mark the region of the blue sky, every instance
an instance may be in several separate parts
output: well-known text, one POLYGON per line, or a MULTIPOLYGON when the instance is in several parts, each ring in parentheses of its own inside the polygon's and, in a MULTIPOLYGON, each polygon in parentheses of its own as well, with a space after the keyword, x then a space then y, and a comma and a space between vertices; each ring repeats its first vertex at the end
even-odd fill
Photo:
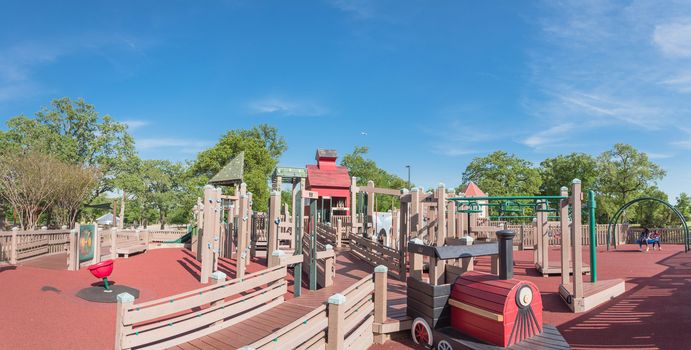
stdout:
POLYGON ((316 147, 334 148, 344 155, 356 145, 368 145, 371 157, 384 168, 405 178, 405 165, 411 165, 413 182, 429 187, 441 182, 454 187, 471 158, 501 149, 538 163, 544 158, 570 152, 598 154, 619 142, 629 143, 646 152, 669 172, 660 185, 672 197, 689 189, 691 169, 691 5, 690 1, 588 1, 568 2, 482 1, 322 1, 152 1, 146 2, 44 1, 2 2, 0 16, 0 121, 19 114, 32 114, 55 97, 82 97, 101 111, 128 123, 144 158, 192 159, 198 151, 215 143, 224 131, 267 122, 277 127, 290 146, 280 163, 293 166, 312 163, 316 147))

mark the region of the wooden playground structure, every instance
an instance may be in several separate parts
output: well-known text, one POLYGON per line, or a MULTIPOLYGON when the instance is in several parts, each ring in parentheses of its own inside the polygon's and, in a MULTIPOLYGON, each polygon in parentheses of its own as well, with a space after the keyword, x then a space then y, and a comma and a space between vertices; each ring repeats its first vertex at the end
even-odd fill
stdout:
MULTIPOLYGON (((74 270, 107 257, 115 258, 159 248, 186 249, 200 263, 199 288, 141 303, 127 293, 118 295, 115 348, 198 348, 205 344, 212 348, 277 349, 301 348, 359 349, 387 341, 396 333, 412 331, 413 341, 441 349, 502 347, 530 340, 558 348, 568 348, 556 329, 542 324, 540 292, 533 284, 513 278, 511 251, 532 248, 534 268, 543 276, 560 274, 559 295, 573 312, 585 312, 624 293, 624 279, 597 280, 596 244, 604 232, 594 222, 594 194, 590 193, 587 209, 590 225, 582 226, 582 193, 580 181, 574 180, 570 190, 564 186, 558 195, 498 197, 453 192, 440 183, 433 191, 377 188, 372 181, 358 187, 356 178, 350 178, 348 208, 310 189, 307 173, 298 168, 280 167, 274 172, 267 213, 252 212, 252 196, 242 178, 237 156, 204 189, 204 195, 194 207, 194 225, 187 231, 135 231, 114 229, 105 234, 93 226, 90 237, 95 242, 90 260, 85 260, 79 250, 84 241, 79 229, 52 233, 67 250, 69 270, 74 270), (392 224, 384 240, 375 229, 375 194, 388 196, 399 207, 391 210, 392 224), (529 307, 533 320, 520 326, 520 335, 497 333, 497 322, 505 322, 516 307, 524 309, 529 307), (492 221, 491 210, 499 210, 499 217, 535 218, 531 225, 492 221), (489 256, 490 273, 475 272, 476 259, 489 256), (282 185, 290 185, 291 212, 281 200, 282 185), (220 260, 235 263, 234 277, 220 271, 220 260), (582 264, 582 246, 590 244, 590 265, 582 264), (247 267, 263 257, 264 269, 249 273, 247 267), (559 260, 550 260, 550 246, 560 246, 559 260), (492 306, 480 293, 495 293, 492 306), (480 328, 468 327, 467 319, 477 319, 480 328), (517 208, 528 208, 530 215, 519 215, 517 208), (391 304, 392 297, 406 302, 391 304), (590 282, 582 280, 590 271, 590 282), (101 252, 102 247, 110 247, 110 252, 101 252)), ((9 257, 13 262, 47 249, 45 239, 26 242, 14 231, 9 257)), ((332 153, 316 153, 318 157, 332 157, 332 153)), ((504 326, 510 329, 519 321, 513 320, 504 326)))

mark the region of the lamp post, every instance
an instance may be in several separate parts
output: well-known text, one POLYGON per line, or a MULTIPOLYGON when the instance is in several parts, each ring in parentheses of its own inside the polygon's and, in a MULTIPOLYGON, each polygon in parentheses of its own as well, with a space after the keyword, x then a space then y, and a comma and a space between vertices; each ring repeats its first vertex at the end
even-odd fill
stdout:
POLYGON ((410 170, 411 166, 410 165, 406 165, 406 167, 408 171, 408 187, 410 190, 410 183, 411 185, 410 178, 410 170))

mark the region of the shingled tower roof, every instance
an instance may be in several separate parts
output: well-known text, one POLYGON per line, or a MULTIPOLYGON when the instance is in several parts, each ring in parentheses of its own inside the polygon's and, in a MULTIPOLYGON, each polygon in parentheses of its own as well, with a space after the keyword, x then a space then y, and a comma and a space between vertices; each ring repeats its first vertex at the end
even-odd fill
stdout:
POLYGON ((464 194, 465 197, 485 197, 486 195, 474 182, 470 181, 468 184, 464 194))
POLYGON ((209 180, 209 184, 216 185, 232 185, 242 183, 243 179, 244 171, 244 151, 242 151, 233 158, 213 177, 209 180))

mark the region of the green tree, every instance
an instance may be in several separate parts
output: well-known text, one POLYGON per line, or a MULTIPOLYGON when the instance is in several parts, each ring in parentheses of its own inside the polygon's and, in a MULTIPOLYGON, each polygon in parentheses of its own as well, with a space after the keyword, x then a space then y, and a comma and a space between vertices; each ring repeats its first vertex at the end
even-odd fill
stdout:
MULTIPOLYGON (((598 175, 596 182, 596 187, 599 195, 604 198, 600 200, 607 209, 607 218, 614 214, 614 211, 632 199, 646 195, 654 194, 656 181, 662 179, 666 173, 660 166, 650 161, 646 153, 640 152, 630 145, 626 144, 617 144, 610 150, 602 153, 597 159, 596 171, 598 175), (651 193, 647 193, 649 189, 651 193)), ((626 219, 622 214, 622 220, 626 219)))
POLYGON ((541 194, 546 195, 558 195, 562 186, 570 186, 573 179, 577 178, 581 180, 583 189, 585 190, 593 188, 596 181, 597 175, 596 169, 597 163, 593 156, 582 153, 572 153, 567 155, 559 155, 553 158, 548 158, 541 162, 539 171, 542 181, 540 189, 541 194))
POLYGON ((278 158, 287 148, 284 138, 280 136, 275 128, 268 125, 263 124, 249 129, 230 130, 212 147, 198 154, 197 158, 190 168, 190 173, 198 186, 205 184, 213 176, 232 158, 242 151, 245 151, 244 164, 244 179, 248 189, 253 195, 253 209, 257 211, 266 211, 268 207, 269 191, 268 180, 273 170, 278 163, 278 158))
MULTIPOLYGON (((407 187, 407 182, 398 176, 391 174, 380 168, 377 165, 373 160, 365 158, 369 148, 362 146, 356 146, 352 152, 344 156, 341 161, 341 165, 346 167, 349 171, 349 175, 357 177, 357 185, 362 186, 366 185, 369 180, 373 181, 376 187, 395 189, 401 189, 407 187)), ((376 204, 376 211, 387 211, 393 207, 398 207, 399 203, 390 196, 377 194, 375 198, 376 204)))
POLYGON ((142 160, 141 174, 145 189, 142 194, 146 206, 147 204, 154 208, 158 211, 158 218, 162 230, 168 221, 168 215, 177 208, 182 206, 181 200, 185 193, 186 188, 185 179, 186 168, 180 163, 176 163, 165 160, 142 160))
POLYGON ((691 218, 691 197, 684 192, 682 192, 676 199, 676 201, 675 208, 687 219, 691 218))
POLYGON ((133 138, 127 133, 127 125, 116 122, 108 115, 100 115, 93 106, 80 99, 61 98, 53 100, 50 107, 41 109, 34 118, 22 115, 11 118, 7 121, 7 131, 0 132, 0 151, 12 153, 22 153, 30 150, 44 154, 68 163, 97 168, 103 175, 88 201, 114 189, 114 180, 126 170, 125 165, 135 153, 133 138))
MULTIPOLYGON (((537 195, 540 191, 540 187, 542 182, 539 171, 528 161, 503 151, 497 151, 484 157, 477 157, 472 160, 466 168, 462 176, 462 181, 464 184, 471 181, 475 182, 487 195, 497 196, 520 195, 537 195)), ((456 189, 460 191, 461 185, 456 189)))

